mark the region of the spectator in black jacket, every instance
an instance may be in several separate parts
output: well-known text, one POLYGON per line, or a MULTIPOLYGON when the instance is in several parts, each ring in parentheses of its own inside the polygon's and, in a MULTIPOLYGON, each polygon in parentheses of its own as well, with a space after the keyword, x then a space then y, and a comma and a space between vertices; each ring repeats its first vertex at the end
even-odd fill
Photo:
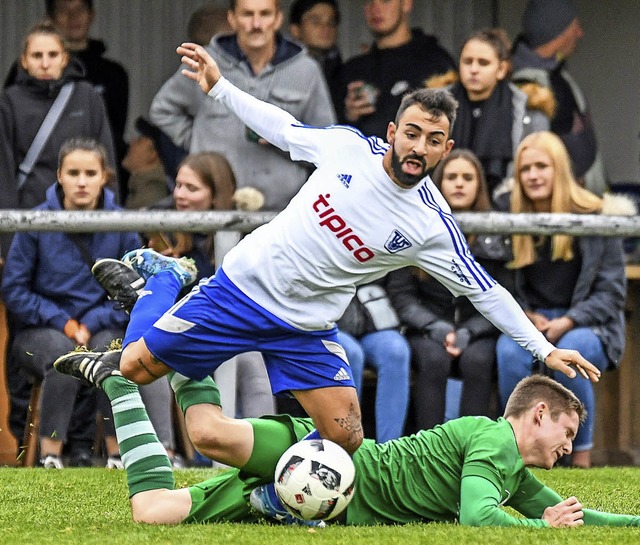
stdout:
MULTIPOLYGON (((118 63, 104 56, 107 48, 103 41, 89 38, 89 32, 95 18, 93 0, 45 0, 45 7, 47 16, 60 32, 72 57, 80 61, 84 69, 84 78, 93 85, 103 98, 112 133, 118 161, 112 164, 119 165, 127 151, 124 136, 127 121, 129 93, 129 79, 126 70, 118 63)), ((126 197, 126 171, 120 169, 118 173, 120 184, 119 196, 120 202, 124 202, 126 197)), ((15 83, 18 70, 17 63, 11 67, 5 83, 5 87, 15 83)))
POLYGON ((388 121, 395 118, 402 96, 408 91, 421 87, 429 77, 455 70, 456 64, 447 51, 439 45, 436 37, 425 35, 420 29, 411 29, 409 19, 413 6, 413 0, 365 0, 364 5, 364 15, 367 26, 374 37, 374 43, 367 53, 353 58, 344 64, 340 73, 337 114, 340 121, 356 127, 368 136, 373 135, 385 139, 388 121))

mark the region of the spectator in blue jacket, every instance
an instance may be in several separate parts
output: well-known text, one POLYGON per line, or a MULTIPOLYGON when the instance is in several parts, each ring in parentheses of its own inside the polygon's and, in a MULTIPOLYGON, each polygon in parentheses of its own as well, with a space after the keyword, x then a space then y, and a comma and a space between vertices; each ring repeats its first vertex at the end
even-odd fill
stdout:
MULTIPOLYGON (((13 239, 4 268, 2 290, 10 320, 12 337, 10 356, 14 367, 42 381, 41 398, 40 447, 43 466, 57 468, 62 467, 61 457, 64 445, 69 436, 72 413, 74 418, 71 465, 90 465, 95 432, 95 390, 53 371, 52 363, 57 357, 79 346, 90 348, 103 348, 113 340, 122 337, 127 321, 126 312, 115 308, 91 274, 91 265, 95 259, 107 257, 117 258, 140 245, 138 234, 108 232, 75 234, 59 232, 18 232, 13 239)), ((118 210, 113 193, 105 187, 110 176, 105 148, 94 139, 74 138, 62 145, 59 155, 58 181, 46 191, 46 201, 35 210, 118 210)))

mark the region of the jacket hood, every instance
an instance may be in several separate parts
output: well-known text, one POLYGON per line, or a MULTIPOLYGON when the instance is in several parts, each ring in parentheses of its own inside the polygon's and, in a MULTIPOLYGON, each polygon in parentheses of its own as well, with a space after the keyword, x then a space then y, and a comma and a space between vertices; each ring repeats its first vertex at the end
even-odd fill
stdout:
MULTIPOLYGON (((62 203, 63 194, 61 185, 57 182, 49 187, 46 192, 46 198, 44 202, 35 209, 43 210, 63 210, 62 203)), ((109 189, 105 187, 99 200, 97 210, 118 210, 121 208, 116 204, 114 193, 109 189)))
POLYGON ((18 63, 15 84, 24 86, 38 94, 42 94, 48 96, 55 96, 63 85, 70 81, 75 81, 84 79, 85 75, 85 69, 81 62, 77 59, 71 56, 68 64, 65 68, 60 79, 56 80, 40 80, 32 76, 18 63))
POLYGON ((515 43, 512 59, 514 78, 517 78, 517 72, 522 69, 527 68, 535 68, 547 71, 551 71, 557 68, 562 61, 559 61, 553 57, 549 58, 540 57, 534 50, 530 48, 522 38, 519 38, 515 43))
POLYGON ((529 109, 541 111, 550 119, 554 117, 557 106, 557 102, 551 89, 534 81, 528 82, 516 83, 519 89, 527 95, 527 106, 529 109))
MULTIPOLYGON (((270 62, 274 66, 286 61, 299 54, 304 50, 302 46, 278 33, 276 36, 276 51, 274 56, 270 62)), ((218 46, 221 50, 238 61, 246 60, 246 56, 239 46, 236 34, 221 34, 214 36, 211 43, 218 46)))

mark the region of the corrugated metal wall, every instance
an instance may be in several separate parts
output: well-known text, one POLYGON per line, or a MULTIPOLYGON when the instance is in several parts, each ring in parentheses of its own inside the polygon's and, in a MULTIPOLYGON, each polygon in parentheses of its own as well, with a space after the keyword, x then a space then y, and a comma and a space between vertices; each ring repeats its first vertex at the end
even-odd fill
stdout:
MULTIPOLYGON (((186 36, 187 21, 191 13, 203 4, 206 0, 94 0, 97 17, 92 29, 92 36, 103 39, 108 47, 108 56, 122 63, 129 71, 131 88, 129 123, 138 115, 146 114, 153 96, 165 80, 178 68, 179 61, 174 49, 186 36)), ((415 0, 413 23, 428 32, 439 36, 444 46, 454 53, 463 36, 473 28, 490 24, 491 0, 415 0)), ((44 17, 44 0, 0 0, 0 73, 3 78, 12 62, 18 57, 24 32, 34 23, 44 17)), ((360 45, 370 43, 371 38, 362 22, 361 0, 341 0, 342 23, 340 39, 345 59, 357 52, 360 45)), ((214 2, 224 8, 229 4, 226 0, 214 2)), ((287 11, 292 0, 283 0, 283 6, 287 11)))

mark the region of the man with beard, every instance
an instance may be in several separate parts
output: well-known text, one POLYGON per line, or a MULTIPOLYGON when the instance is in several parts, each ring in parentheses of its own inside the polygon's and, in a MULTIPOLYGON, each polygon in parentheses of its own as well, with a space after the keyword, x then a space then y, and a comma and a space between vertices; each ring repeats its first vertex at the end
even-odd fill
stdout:
MULTIPOLYGON (((145 295, 135 301, 122 350, 105 352, 74 352, 57 359, 56 368, 99 385, 106 377, 121 374, 137 384, 146 384, 168 373, 173 390, 196 394, 204 379, 226 360, 241 352, 256 350, 263 353, 274 393, 292 392, 317 427, 312 436, 333 440, 352 454, 363 440, 360 410, 347 359, 337 339, 336 323, 353 295, 355 286, 381 277, 392 270, 409 265, 420 266, 444 284, 455 296, 465 295, 491 321, 551 367, 574 377, 578 371, 597 382, 599 371, 576 351, 556 349, 532 324, 512 297, 474 261, 445 201, 428 175, 454 145, 448 136, 455 117, 456 102, 446 90, 419 89, 404 98, 394 122, 388 123, 387 144, 375 137, 367 138, 349 126, 312 127, 302 124, 291 115, 238 89, 222 76, 216 63, 203 47, 188 42, 177 49, 188 68, 182 72, 198 84, 218 108, 224 105, 260 136, 297 159, 313 163, 317 168, 288 206, 269 223, 253 231, 226 255, 218 272, 173 306, 178 291, 194 277, 193 264, 143 249, 127 253, 121 261, 99 261, 94 268, 97 278, 115 300, 136 300, 134 289, 125 284, 129 278, 139 289, 136 272, 146 280, 145 295)), ((270 423, 226 418, 209 393, 185 413, 193 444, 205 456, 251 473, 260 470, 275 445, 270 423)))

